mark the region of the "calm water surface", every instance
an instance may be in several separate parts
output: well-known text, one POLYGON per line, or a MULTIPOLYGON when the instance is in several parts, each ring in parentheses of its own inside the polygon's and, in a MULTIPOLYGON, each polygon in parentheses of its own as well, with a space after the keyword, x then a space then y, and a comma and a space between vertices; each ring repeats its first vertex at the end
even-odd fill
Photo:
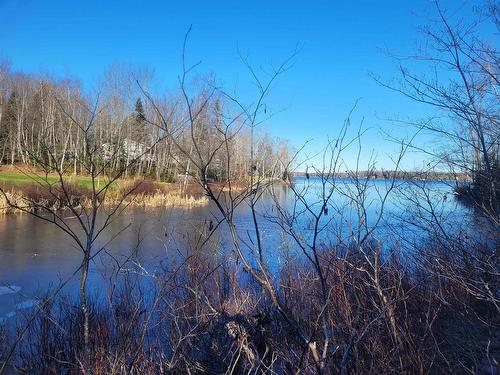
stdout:
MULTIPOLYGON (((24 214, 0 215, 0 319, 4 320, 12 315, 16 309, 24 309, 36 303, 36 296, 70 277, 80 263, 81 255, 70 238, 55 226, 24 214)), ((100 246, 106 245, 106 249, 93 265, 90 283, 99 279, 111 262, 108 253, 121 260, 135 250, 141 262, 151 270, 174 261, 195 247, 200 234, 206 233, 208 224, 217 212, 212 205, 206 207, 146 210, 142 209, 130 209, 115 220, 101 239, 100 246)), ((293 194, 287 186, 274 186, 275 201, 270 194, 264 195, 259 206, 260 220, 271 263, 276 261, 274 254, 285 242, 277 226, 270 223, 264 216, 273 215, 275 203, 291 209, 302 205, 294 205, 293 194)), ((335 192, 327 221, 335 218, 330 224, 347 230, 353 230, 347 223, 356 220, 355 208, 350 200, 341 194, 335 192)), ((458 206, 452 196, 450 185, 434 182, 429 184, 431 196, 441 208, 442 212, 463 222, 464 208, 458 206)), ((411 205, 407 195, 392 194, 386 203, 384 210, 384 219, 379 230, 381 235, 392 233, 390 228, 402 227, 390 225, 400 222, 406 206, 411 205)), ((369 221, 374 221, 380 211, 380 200, 376 190, 383 193, 388 186, 384 180, 369 181, 372 186, 367 197, 369 221)), ((304 192, 307 202, 317 209, 318 205, 314 205, 323 188, 317 179, 296 178, 295 188, 304 192)), ((253 232, 251 213, 247 205, 242 205, 235 216, 241 234, 253 232)), ((309 218, 305 215, 296 223, 306 234, 310 223, 309 218)), ((218 234, 211 239, 213 243, 218 242, 224 247, 225 229, 221 228, 218 234)), ((347 180, 343 180, 341 189, 347 193, 355 187, 347 180)), ((67 287, 76 290, 78 277, 74 277, 67 287)), ((329 241, 327 230, 323 241, 329 241)), ((413 220, 411 215, 404 220, 413 220)))

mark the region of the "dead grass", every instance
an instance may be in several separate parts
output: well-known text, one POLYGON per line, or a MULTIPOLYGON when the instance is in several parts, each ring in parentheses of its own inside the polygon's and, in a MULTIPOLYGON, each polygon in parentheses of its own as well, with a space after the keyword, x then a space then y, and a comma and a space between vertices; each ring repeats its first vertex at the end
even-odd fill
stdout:
MULTIPOLYGON (((0 196, 0 214, 18 213, 27 211, 32 212, 46 209, 53 210, 75 207, 90 207, 91 189, 78 184, 65 183, 64 191, 59 183, 41 184, 29 183, 17 184, 4 181, 0 185, 3 192, 0 196)), ((136 180, 123 180, 106 195, 104 203, 108 205, 116 205, 122 203, 129 206, 154 208, 163 207, 184 207, 188 208, 202 206, 208 204, 208 198, 204 196, 194 187, 188 186, 187 192, 181 193, 178 184, 167 184, 138 179, 136 180)))
MULTIPOLYGON (((155 208, 162 207, 185 207, 189 208, 207 205, 209 201, 207 197, 201 196, 202 197, 187 196, 176 194, 163 193, 159 191, 157 193, 151 194, 133 194, 124 199, 122 203, 130 206, 155 208)), ((106 200, 106 203, 113 204, 119 204, 120 200, 118 197, 114 196, 106 200)))

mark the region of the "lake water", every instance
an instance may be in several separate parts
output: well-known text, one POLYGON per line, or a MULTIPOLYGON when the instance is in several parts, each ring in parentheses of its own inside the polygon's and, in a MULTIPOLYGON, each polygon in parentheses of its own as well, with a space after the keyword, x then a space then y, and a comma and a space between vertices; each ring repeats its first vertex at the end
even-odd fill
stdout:
MULTIPOLYGON (((4 320, 13 315, 15 310, 29 307, 36 303, 36 296, 70 277, 79 264, 82 255, 70 238, 55 226, 26 214, 0 215, 0 319, 4 320)), ((90 284, 99 279, 108 266, 113 263, 108 253, 119 259, 129 255, 135 249, 142 264, 152 271, 157 267, 174 262, 196 246, 200 237, 207 233, 210 220, 218 215, 214 206, 210 205, 206 207, 144 210, 131 208, 115 219, 101 239, 100 246, 106 245, 106 253, 101 253, 92 266, 90 284)), ((304 205, 295 201, 293 193, 288 186, 277 185, 272 188, 273 194, 264 194, 258 206, 259 218, 270 264, 277 261, 276 253, 290 242, 282 235, 277 224, 270 223, 267 216, 274 217, 276 210, 276 204, 299 213, 303 211, 304 205)), ((330 226, 324 232, 321 240, 326 244, 333 243, 340 237, 349 235, 356 227, 356 207, 346 195, 352 194, 355 187, 350 180, 340 180, 338 191, 332 196, 332 205, 321 223, 330 226)), ((394 225, 406 221, 417 221, 414 213, 407 213, 406 208, 416 206, 412 200, 421 189, 413 190, 400 181, 404 189, 389 196, 384 207, 384 215, 378 230, 379 236, 398 236, 407 239, 421 235, 418 230, 410 230, 410 225, 394 225)), ((453 200, 450 185, 443 183, 433 182, 426 184, 431 200, 435 201, 440 213, 449 219, 450 223, 463 222, 467 211, 453 200)), ((374 224, 381 208, 380 195, 387 190, 387 181, 372 179, 366 199, 369 225, 374 224)), ((307 203, 315 210, 319 210, 317 200, 323 189, 319 179, 295 178, 295 189, 302 192, 307 203)), ((252 236, 253 224, 250 208, 244 203, 236 212, 235 220, 242 236, 252 236)), ((303 212, 295 223, 296 228, 306 234, 310 229, 310 216, 303 212)), ((212 237, 210 245, 219 244, 221 249, 227 245, 225 230, 222 226, 218 233, 212 237)), ((76 290, 78 276, 74 277, 67 288, 76 290)))

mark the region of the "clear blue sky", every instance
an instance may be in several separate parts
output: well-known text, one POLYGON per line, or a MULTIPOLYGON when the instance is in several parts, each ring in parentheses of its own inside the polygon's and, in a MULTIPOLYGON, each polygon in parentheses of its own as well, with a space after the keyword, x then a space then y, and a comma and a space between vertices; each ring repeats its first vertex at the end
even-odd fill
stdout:
MULTIPOLYGON (((377 128, 391 129, 391 134, 402 135, 406 133, 383 120, 388 116, 417 118, 426 114, 428 109, 414 104, 378 85, 369 77, 368 72, 372 71, 389 79, 397 74, 393 62, 380 51, 384 48, 407 54, 419 39, 418 26, 425 22, 425 15, 432 14, 432 4, 429 0, 340 1, 136 1, 0 0, 0 56, 10 60, 14 69, 29 72, 49 72, 57 76, 73 75, 81 79, 89 89, 114 61, 153 67, 166 87, 174 88, 180 69, 180 53, 184 34, 189 25, 193 25, 188 56, 192 61, 203 61, 199 71, 212 72, 228 87, 237 86, 248 96, 248 76, 238 57, 238 49, 249 53, 250 60, 256 65, 268 66, 278 63, 299 44, 300 50, 292 70, 281 78, 268 101, 269 106, 276 111, 283 109, 266 124, 272 134, 285 138, 298 148, 305 140, 313 139, 307 152, 312 153, 324 145, 327 136, 335 136, 344 117, 356 99, 362 98, 355 116, 356 122, 363 118, 365 127, 373 127, 364 138, 364 161, 374 149, 380 167, 390 168, 391 164, 388 156, 397 148, 378 133, 377 128)), ((422 158, 419 154, 408 155, 404 164, 407 169, 420 165, 422 158)), ((449 0, 442 5, 456 8, 456 2, 449 0)), ((351 164, 355 154, 347 154, 346 158, 351 164)), ((463 9, 470 9, 471 2, 463 9)))

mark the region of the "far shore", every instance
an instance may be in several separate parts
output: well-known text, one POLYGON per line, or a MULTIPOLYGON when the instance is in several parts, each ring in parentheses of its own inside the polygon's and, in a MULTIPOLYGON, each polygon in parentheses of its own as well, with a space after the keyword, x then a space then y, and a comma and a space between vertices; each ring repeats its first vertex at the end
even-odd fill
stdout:
MULTIPOLYGON (((383 180, 386 179, 415 180, 436 181, 467 182, 471 180, 471 178, 465 174, 461 173, 455 174, 444 172, 436 172, 402 171, 379 170, 381 171, 358 171, 357 173, 353 172, 336 172, 334 175, 335 178, 354 178, 352 177, 360 178, 379 179, 383 180)), ((294 177, 306 177, 316 178, 326 176, 326 173, 308 172, 295 172, 291 175, 294 177)))

